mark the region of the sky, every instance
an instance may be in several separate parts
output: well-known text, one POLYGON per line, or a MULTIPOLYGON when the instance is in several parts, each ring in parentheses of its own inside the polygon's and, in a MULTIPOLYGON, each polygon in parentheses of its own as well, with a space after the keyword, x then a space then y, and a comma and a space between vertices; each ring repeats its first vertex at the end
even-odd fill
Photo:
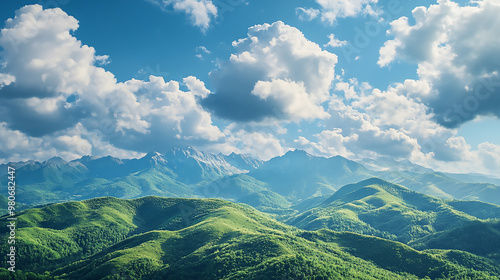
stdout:
POLYGON ((413 162, 439 171, 497 175, 500 165, 500 17, 500 2, 496 0, 465 1, 341 0, 119 0, 100 1, 46 0, 42 1, 1 1, 0 9, 0 162, 32 160, 43 161, 57 155, 69 161, 85 155, 135 158, 152 151, 163 153, 174 147, 192 146, 213 153, 242 153, 266 160, 294 149, 301 149, 315 155, 328 157, 339 155, 355 160, 385 157, 413 162))

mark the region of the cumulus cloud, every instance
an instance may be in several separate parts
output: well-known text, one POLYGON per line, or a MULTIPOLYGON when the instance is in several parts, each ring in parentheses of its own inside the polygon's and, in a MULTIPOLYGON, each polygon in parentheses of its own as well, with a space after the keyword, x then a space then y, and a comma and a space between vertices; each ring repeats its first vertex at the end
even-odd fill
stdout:
POLYGON ((123 103, 119 104, 113 114, 108 116, 112 129, 106 136, 118 147, 139 151, 154 150, 161 151, 190 143, 195 146, 219 140, 224 135, 217 127, 213 125, 209 113, 203 110, 197 102, 197 97, 206 96, 209 92, 201 81, 193 77, 187 77, 183 81, 189 91, 180 91, 180 84, 176 81, 165 82, 162 77, 151 76, 149 81, 131 80, 125 83, 125 88, 132 91, 136 95, 138 107, 134 104, 123 103), (139 121, 145 122, 143 126, 139 121))
POLYGON ((337 61, 337 56, 321 49, 317 44, 310 41, 297 29, 279 21, 272 24, 257 25, 249 28, 248 37, 232 43, 238 52, 232 55, 228 61, 222 62, 220 68, 211 72, 210 77, 216 92, 203 101, 204 107, 210 110, 220 117, 238 121, 260 121, 267 118, 286 120, 290 119, 295 120, 321 118, 327 116, 320 104, 327 100, 334 77, 334 68, 337 61), (306 105, 303 113, 297 108, 299 101, 306 105))
MULTIPOLYGON (((248 36, 233 43, 236 52, 209 75, 215 92, 208 90, 203 82, 191 75, 180 81, 165 81, 162 77, 150 76, 146 81, 133 79, 118 84, 114 75, 101 67, 110 61, 107 55, 98 55, 94 49, 81 43, 71 33, 78 28, 78 21, 59 9, 44 10, 38 4, 20 9, 15 18, 8 20, 0 35, 0 143, 0 161, 16 161, 28 159, 44 160, 55 155, 70 159, 86 154, 115 156, 123 158, 137 157, 152 150, 163 151, 175 146, 193 145, 213 151, 245 153, 264 159, 281 155, 291 148, 302 148, 313 154, 328 156, 341 155, 352 158, 387 156, 398 158, 408 158, 417 163, 447 171, 496 173, 500 164, 500 146, 485 142, 473 148, 452 128, 436 123, 443 116, 438 105, 448 98, 453 101, 465 91, 475 93, 472 81, 484 81, 478 99, 489 93, 488 102, 494 103, 498 94, 494 85, 496 58, 482 66, 483 53, 471 51, 467 57, 450 55, 464 52, 467 43, 458 43, 459 27, 446 27, 426 41, 422 36, 416 43, 430 42, 427 49, 414 49, 395 32, 395 49, 387 48, 383 61, 389 62, 401 58, 419 62, 419 79, 396 83, 383 90, 353 79, 345 81, 335 75, 336 56, 305 38, 300 31, 281 22, 252 26, 248 32, 248 36), (221 117, 235 121, 222 131, 213 124, 210 111, 221 117), (321 130, 310 133, 316 128, 310 124, 305 135, 296 135, 297 123, 304 120, 315 122, 321 130), (458 29, 446 34, 448 28, 458 29)), ((414 12, 418 25, 407 27, 423 26, 428 12, 437 6, 448 5, 448 12, 463 9, 450 2, 443 1, 424 12, 414 12)), ((476 13, 494 4, 485 1, 463 13, 465 22, 476 13)), ((473 44, 484 51, 496 37, 473 44)), ((344 43, 331 34, 331 47, 344 43)), ((487 114, 486 105, 480 105, 477 114, 487 114)), ((461 108, 474 105, 466 96, 461 108)), ((396 30, 399 23, 394 23, 390 31, 396 30)), ((209 54, 200 47, 198 52, 209 54)), ((448 113, 447 118, 457 117, 448 113)), ((494 32, 486 27, 485 32, 494 32)))
POLYGON ((315 0, 320 7, 320 10, 309 8, 297 8, 296 13, 301 20, 311 20, 315 18, 320 14, 321 16, 321 20, 330 24, 335 23, 338 18, 356 17, 362 15, 378 16, 380 13, 378 8, 376 5, 379 0, 315 0))
POLYGON ((449 161, 455 161, 463 159, 463 149, 447 141, 456 134, 455 130, 445 128, 435 122, 429 108, 416 99, 411 97, 411 94, 416 91, 428 90, 427 85, 423 83, 419 84, 411 80, 407 80, 403 83, 397 83, 383 91, 376 89, 371 90, 370 94, 360 94, 357 99, 351 104, 356 108, 365 112, 370 116, 372 124, 377 127, 395 129, 415 140, 419 145, 414 147, 420 152, 427 154, 431 153, 434 158, 438 160, 449 161))
POLYGON ((317 140, 317 142, 313 142, 302 136, 295 140, 294 141, 295 147, 306 151, 311 154, 320 155, 327 157, 335 155, 340 155, 346 157, 351 158, 355 155, 346 147, 346 143, 355 142, 358 140, 359 135, 355 133, 345 137, 342 133, 342 129, 338 128, 335 128, 331 130, 324 130, 320 133, 313 135, 317 140))
POLYGON ((497 16, 500 12, 500 5, 499 1, 487 0, 476 1, 468 6, 461 6, 453 1, 445 0, 440 0, 437 4, 427 7, 418 7, 411 11, 416 24, 410 25, 408 18, 402 17, 392 22, 389 34, 395 38, 387 41, 381 49, 378 64, 383 67, 396 60, 402 59, 418 63, 418 69, 419 83, 428 84, 430 89, 413 93, 420 99, 433 111, 435 120, 443 126, 454 128, 480 115, 494 115, 500 118, 500 54, 497 49, 500 44, 500 20, 497 16))
POLYGON ((15 162, 29 160, 43 161, 57 155, 67 160, 75 159, 84 155, 110 155, 121 158, 135 158, 145 155, 134 151, 129 151, 117 148, 101 138, 98 134, 87 131, 80 123, 73 128, 58 132, 53 135, 49 135, 41 137, 31 137, 19 131, 9 129, 6 123, 0 121, 0 142, 5 144, 0 147, 0 162, 15 162))
POLYGON ((321 106, 315 104, 308 94, 303 83, 297 83, 293 81, 277 79, 269 82, 265 81, 258 81, 255 85, 252 93, 264 100, 269 101, 275 104, 280 104, 282 112, 285 118, 295 120, 308 119, 310 120, 318 118, 322 119, 329 116, 321 106))
POLYGON ((322 122, 324 129, 321 133, 314 134, 312 138, 300 137, 294 141, 295 148, 303 148, 314 154, 319 154, 328 156, 341 155, 352 158, 376 158, 381 156, 402 159, 410 159, 423 161, 431 159, 448 162, 462 160, 470 149, 462 139, 454 137, 457 131, 445 128, 434 122, 428 108, 417 100, 406 95, 428 88, 424 84, 420 84, 410 81, 395 84, 384 91, 372 87, 367 83, 359 83, 355 78, 345 82, 341 80, 336 83, 335 90, 337 95, 332 97, 328 107, 329 118, 322 122))
POLYGON ((0 147, 0 158, 3 159, 3 163, 9 161, 5 159, 23 160, 25 155, 20 156, 19 152, 31 149, 35 146, 39 146, 39 139, 36 139, 28 137, 24 134, 18 131, 15 131, 8 128, 6 122, 0 122, 0 137, 2 145, 0 147))
POLYGON ((24 7, 18 10, 15 17, 6 21, 5 27, 1 31, 0 43, 3 49, 2 56, 4 63, 3 71, 15 77, 16 81, 12 87, 22 87, 15 91, 16 95, 11 97, 52 97, 61 93, 67 95, 71 94, 89 83, 92 70, 89 66, 93 64, 95 57, 95 50, 87 46, 82 46, 81 42, 74 38, 70 33, 78 28, 78 21, 74 18, 69 16, 60 9, 44 10, 38 5, 24 7), (45 87, 43 91, 37 90, 41 85, 45 87), (35 42, 38 44, 29 44, 35 42))
MULTIPOLYGON (((124 155, 124 150, 135 155, 153 150, 163 151, 178 145, 200 145, 219 142, 223 134, 212 122, 210 115, 197 101, 210 95, 203 82, 192 76, 184 78, 182 83, 188 90, 180 90, 181 83, 174 81, 165 82, 161 77, 150 76, 149 81, 131 80, 118 84, 113 74, 96 65, 108 60, 108 56, 98 56, 93 48, 82 44, 70 33, 78 28, 78 21, 58 8, 43 10, 39 4, 20 8, 13 19, 9 19, 1 32, 0 41, 2 67, 0 71, 0 119, 3 136, 12 135, 11 139, 5 139, 27 158, 42 158, 46 155, 57 154, 70 158, 84 154, 105 155, 109 154, 124 155), (40 149, 46 152, 33 151, 40 149)), ((22 158, 21 153, 8 158, 22 158)), ((7 158, 7 149, 0 157, 7 158)))
MULTIPOLYGON (((337 96, 333 96, 329 104, 328 111, 331 117, 323 122, 324 130, 310 138, 300 137, 294 141, 295 147, 305 149, 311 153, 327 156, 340 155, 354 159, 369 158, 374 158, 382 156, 387 156, 395 158, 409 158, 422 153, 418 141, 407 133, 397 125, 386 124, 372 112, 369 107, 372 103, 368 99, 372 98, 373 92, 377 93, 378 89, 373 89, 365 83, 359 84, 355 79, 350 82, 341 82, 335 90, 346 91, 345 96, 349 96, 349 98, 337 96)), ((389 114, 394 111, 389 103, 389 114)))
POLYGON ((477 153, 479 158, 479 162, 481 162, 483 166, 489 170, 493 174, 498 175, 498 170, 500 170, 500 146, 488 142, 484 142, 484 143, 479 144, 477 153))
POLYGON ((372 87, 366 83, 360 83, 354 78, 346 82, 340 81, 336 83, 335 91, 337 95, 332 97, 327 112, 332 116, 323 122, 324 131, 307 138, 302 135, 294 141, 292 147, 304 149, 313 154, 318 154, 327 156, 340 155, 355 159, 364 158, 391 157, 397 159, 409 159, 414 162, 434 169, 451 172, 475 172, 495 174, 495 167, 500 164, 500 150, 498 145, 485 142, 476 147, 471 147, 462 136, 458 136, 456 129, 447 128, 435 122, 432 110, 420 101, 420 95, 431 91, 429 85, 423 81, 407 80, 402 83, 395 83, 383 91, 372 87))
POLYGON ((431 158, 420 162, 416 161, 414 162, 425 165, 436 170, 440 170, 455 173, 479 173, 488 174, 494 176, 498 176, 498 169, 500 166, 500 146, 498 145, 487 142, 482 143, 478 145, 477 149, 470 149, 471 147, 465 143, 462 137, 454 137, 448 142, 453 142, 453 145, 462 146, 464 156, 460 161, 448 162, 435 160, 431 158))
POLYGON ((348 137, 344 144, 349 151, 358 157, 377 157, 383 155, 398 158, 407 158, 411 157, 413 151, 420 150, 417 141, 395 127, 389 126, 377 125, 376 120, 361 108, 357 109, 352 105, 348 105, 338 98, 333 98, 329 105, 329 112, 332 117, 327 121, 326 125, 338 129, 337 132, 342 132, 343 137, 348 137))
POLYGON ((282 146, 281 141, 272 132, 256 131, 249 131, 241 129, 238 129, 234 126, 229 126, 224 132, 228 135, 226 146, 231 148, 234 152, 253 156, 262 160, 268 160, 274 157, 283 155, 289 150, 282 146))
POLYGON ((5 86, 7 86, 11 84, 11 83, 15 81, 15 77, 11 75, 2 73, 0 73, 0 89, 1 89, 5 86))
MULTIPOLYGON (((114 84, 114 77, 109 73, 93 65, 95 61, 95 49, 84 45, 69 33, 78 28, 78 21, 59 9, 44 10, 38 5, 24 7, 18 10, 15 17, 6 21, 5 28, 1 29, 0 45, 3 49, 1 56, 3 66, 0 70, 3 74, 11 77, 10 82, 1 89, 0 94, 2 101, 2 110, 0 110, 0 118, 9 122, 10 127, 24 132, 31 136, 38 136, 69 127, 75 124, 79 118, 84 116, 85 112, 67 102, 70 97, 83 94, 82 88, 89 88, 94 80, 107 80, 107 84, 114 84)), ((98 86, 106 86, 104 81, 98 86)))
POLYGON ((202 31, 206 31, 209 27, 212 20, 214 20, 217 16, 217 7, 213 4, 211 0, 148 0, 151 2, 159 6, 163 9, 167 9, 171 7, 177 12, 182 12, 186 14, 190 17, 191 22, 194 26, 199 27, 202 31))

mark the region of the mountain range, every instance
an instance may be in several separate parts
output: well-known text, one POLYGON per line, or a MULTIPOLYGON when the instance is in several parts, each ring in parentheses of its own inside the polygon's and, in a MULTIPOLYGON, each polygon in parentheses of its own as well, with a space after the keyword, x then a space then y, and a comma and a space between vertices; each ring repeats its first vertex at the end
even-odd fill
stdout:
MULTIPOLYGON (((478 174, 456 174, 436 172, 407 161, 401 162, 390 159, 353 161, 339 156, 329 158, 313 156, 304 151, 296 150, 266 161, 233 153, 229 155, 207 153, 190 147, 186 149, 173 149, 164 154, 152 152, 139 159, 120 159, 109 156, 99 158, 87 156, 68 162, 56 157, 43 162, 30 161, 7 164, 16 168, 16 202, 19 210, 16 232, 20 271, 13 274, 0 267, 0 279, 7 275, 21 279, 380 279, 500 279, 500 189, 498 179, 478 174)), ((6 213, 8 199, 0 194, 1 209, 6 213)), ((0 240, 1 252, 8 250, 6 240, 0 240)), ((3 227, 0 232, 3 239, 7 238, 8 228, 3 227)), ((2 185, 7 185, 7 173, 0 177, 2 185)), ((5 163, 0 170, 8 170, 5 163)))
MULTIPOLYGON (((17 168, 17 184, 20 184, 18 202, 28 205, 40 205, 50 203, 93 198, 103 196, 112 196, 120 198, 135 198, 151 195, 174 197, 213 198, 221 198, 236 202, 242 202, 261 208, 282 209, 308 199, 332 194, 342 186, 375 177, 407 187, 413 190, 439 198, 450 199, 476 200, 500 205, 500 186, 493 184, 500 180, 482 175, 450 174, 435 172, 408 162, 403 162, 400 168, 386 169, 397 165, 397 161, 381 160, 379 164, 374 159, 357 162, 338 156, 328 158, 313 156, 302 150, 289 151, 284 155, 264 162, 248 156, 233 154, 227 155, 206 153, 189 146, 187 149, 173 149, 163 155, 156 152, 152 152, 139 159, 120 159, 108 156, 99 158, 87 156, 68 162, 56 156, 44 162, 29 161, 8 164, 17 168)), ((6 184, 8 175, 4 173, 0 180, 2 184, 6 184)), ((7 170, 5 163, 0 170, 7 170)))

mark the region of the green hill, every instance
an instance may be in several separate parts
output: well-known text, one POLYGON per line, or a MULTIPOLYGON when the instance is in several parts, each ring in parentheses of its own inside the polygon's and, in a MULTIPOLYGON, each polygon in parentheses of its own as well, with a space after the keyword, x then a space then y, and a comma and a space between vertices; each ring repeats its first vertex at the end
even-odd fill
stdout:
POLYGON ((449 202, 412 191, 407 188, 384 181, 380 179, 373 178, 354 184, 344 186, 317 206, 288 220, 287 223, 303 229, 314 230, 325 228, 340 231, 348 231, 377 236, 406 243, 436 233, 463 226, 475 221, 498 217, 500 207, 490 204, 472 201, 449 202))
MULTIPOLYGON (((401 243, 355 234, 326 231, 312 232, 302 231, 276 221, 250 207, 216 199, 191 199, 148 197, 131 200, 106 197, 77 202, 60 203, 23 211, 18 215, 18 227, 16 232, 19 261, 17 266, 31 273, 68 279, 292 279, 415 279, 423 277, 457 279, 497 279, 498 272, 490 267, 488 262, 478 258, 465 267, 437 254, 416 251, 401 243)), ((5 251, 6 241, 1 240, 1 249, 5 251)), ((5 237, 6 229, 2 229, 0 233, 5 237)))
MULTIPOLYGON (((433 279, 440 278, 449 278, 460 279, 471 272, 465 272, 469 269, 483 271, 489 271, 498 276, 500 272, 498 264, 486 258, 482 258, 469 253, 458 251, 442 251, 438 250, 421 252, 401 243, 375 237, 370 237, 354 233, 346 232, 336 232, 328 230, 320 230, 313 232, 304 232, 300 235, 306 239, 341 248, 346 251, 355 256, 372 262, 382 268, 392 271, 403 273, 409 273, 417 276, 421 278, 428 277, 433 279)), ((480 277, 479 273, 474 277, 480 277)))
MULTIPOLYGON (((8 213, 9 213, 8 208, 8 201, 9 203, 8 197, 1 194, 0 195, 0 215, 4 215, 8 213)), ((15 207, 16 211, 15 211, 16 213, 28 208, 26 205, 22 204, 23 203, 16 202, 15 207)))
POLYGON ((477 255, 483 256, 500 261, 500 221, 496 220, 497 221, 474 221, 459 227, 453 228, 427 236, 421 238, 408 243, 413 247, 423 249, 435 248, 438 249, 454 249, 461 250, 473 253, 477 255))

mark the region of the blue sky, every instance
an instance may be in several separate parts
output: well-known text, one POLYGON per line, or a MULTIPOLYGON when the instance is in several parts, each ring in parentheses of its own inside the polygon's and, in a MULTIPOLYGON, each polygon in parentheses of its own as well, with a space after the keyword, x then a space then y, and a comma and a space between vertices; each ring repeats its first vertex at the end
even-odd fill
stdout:
POLYGON ((494 13, 500 11, 499 2, 488 0, 469 2, 465 1, 335 0, 288 1, 217 0, 169 0, 99 1, 51 0, 47 1, 5 1, 0 4, 1 35, 0 40, 0 117, 0 161, 44 160, 57 155, 69 160, 88 154, 98 156, 137 157, 151 150, 163 152, 175 146, 194 146, 211 152, 244 153, 265 159, 280 155, 291 149, 303 149, 313 154, 324 156, 340 155, 353 159, 385 157, 404 159, 443 171, 495 174, 500 166, 500 82, 499 21, 494 13))

